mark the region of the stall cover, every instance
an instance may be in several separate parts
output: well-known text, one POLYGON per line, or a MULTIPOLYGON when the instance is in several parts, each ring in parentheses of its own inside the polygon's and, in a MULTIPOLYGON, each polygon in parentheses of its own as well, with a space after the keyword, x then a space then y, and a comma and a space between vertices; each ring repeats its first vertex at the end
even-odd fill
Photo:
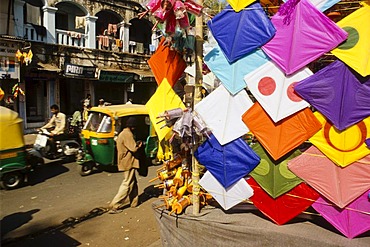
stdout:
POLYGON ((276 198, 280 196, 288 191, 292 189, 303 181, 302 179, 298 177, 287 168, 288 161, 302 153, 297 149, 287 154, 278 160, 274 160, 258 142, 252 146, 252 150, 261 158, 260 162, 256 168, 251 171, 249 175, 255 179, 255 180, 271 197, 276 198))
POLYGON ((275 123, 309 106, 309 104, 294 92, 294 85, 298 82, 312 75, 312 71, 308 68, 303 68, 290 76, 286 76, 284 72, 273 62, 269 61, 250 73, 244 76, 244 79, 247 84, 248 88, 256 99, 270 116, 275 123))
POLYGON ((294 173, 327 199, 334 203, 338 208, 343 208, 366 191, 370 189, 370 155, 344 168, 340 167, 336 165, 314 146, 312 146, 301 155, 293 159, 288 162, 288 168, 294 173))
POLYGON ((367 146, 365 142, 366 139, 370 138, 370 116, 358 123, 342 131, 340 131, 333 126, 319 111, 314 112, 315 117, 319 120, 322 126, 320 130, 308 140, 314 145, 338 166, 345 167, 358 160, 370 154, 370 150, 367 146))
POLYGON ((337 25, 345 30, 348 34, 347 40, 331 52, 333 54, 352 68, 363 77, 370 75, 370 50, 369 46, 370 42, 370 30, 369 26, 364 23, 370 23, 370 9, 369 2, 362 2, 363 7, 357 10, 344 18, 337 23, 337 25))
POLYGON ((308 64, 336 47, 346 39, 348 34, 322 13, 307 0, 291 0, 281 6, 278 13, 273 16, 271 20, 276 30, 276 34, 269 42, 261 47, 273 61, 277 63, 284 72, 289 75, 294 73, 308 64))
POLYGON ((351 203, 346 207, 342 209, 337 207, 321 196, 312 206, 315 210, 321 214, 325 219, 348 238, 353 238, 369 230, 370 230, 370 205, 368 197, 370 190, 363 194, 351 203))
POLYGON ((337 129, 341 131, 359 122, 370 115, 370 105, 369 101, 370 97, 370 77, 366 81, 360 82, 357 78, 344 63, 339 60, 337 60, 309 77, 301 81, 295 85, 294 90, 334 124, 337 129))
POLYGON ((148 61, 148 63, 155 77, 156 81, 159 86, 162 82, 165 77, 172 88, 175 83, 176 83, 183 73, 187 65, 185 61, 182 57, 177 51, 172 49, 168 46, 163 45, 165 39, 162 39, 155 53, 151 57, 148 61))
POLYGON ((202 143, 197 149, 194 154, 200 164, 204 165, 212 174, 224 187, 226 189, 251 172, 259 163, 260 159, 257 155, 246 143, 241 137, 225 145, 221 145, 212 134, 209 139, 202 143))
POLYGON ((195 105, 194 110, 203 120, 221 145, 224 145, 249 132, 248 127, 243 122, 241 118, 244 112, 248 110, 253 104, 246 91, 241 91, 234 96, 229 93, 223 85, 220 85, 219 87, 201 101, 195 105))
POLYGON ((259 3, 256 2, 243 11, 236 13, 229 5, 207 23, 213 35, 221 49, 224 53, 228 61, 232 63, 249 53, 260 47, 271 39, 275 33, 275 29, 270 20, 259 3))
POLYGON ((310 109, 306 108, 276 123, 271 119, 258 102, 256 102, 250 109, 243 114, 242 118, 243 122, 247 125, 251 132, 255 135, 257 139, 274 159, 277 160, 284 156, 287 153, 296 148, 321 129, 321 125, 310 109))
POLYGON ((247 54, 236 61, 232 63, 228 62, 225 56, 218 46, 215 46, 204 58, 204 62, 208 67, 217 77, 229 92, 233 95, 235 95, 246 87, 246 83, 243 79, 243 77, 268 61, 270 60, 265 53, 261 49, 257 49, 247 54))

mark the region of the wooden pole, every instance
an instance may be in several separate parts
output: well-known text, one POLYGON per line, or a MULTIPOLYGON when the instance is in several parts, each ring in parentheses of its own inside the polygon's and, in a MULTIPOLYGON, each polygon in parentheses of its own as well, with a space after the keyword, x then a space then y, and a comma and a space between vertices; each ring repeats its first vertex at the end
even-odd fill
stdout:
MULTIPOLYGON (((195 26, 196 34, 196 56, 195 63, 196 67, 195 84, 195 88, 193 96, 193 106, 198 103, 201 99, 200 95, 202 84, 202 78, 203 80, 202 72, 203 50, 203 16, 201 15, 196 18, 196 28, 195 26)), ((199 164, 195 157, 194 158, 194 153, 198 146, 196 137, 193 144, 192 161, 192 168, 193 174, 192 172, 193 194, 193 215, 199 215, 200 211, 200 206, 199 197, 200 187, 198 183, 199 181, 199 164)), ((203 0, 199 0, 196 2, 200 5, 203 5, 203 0)))

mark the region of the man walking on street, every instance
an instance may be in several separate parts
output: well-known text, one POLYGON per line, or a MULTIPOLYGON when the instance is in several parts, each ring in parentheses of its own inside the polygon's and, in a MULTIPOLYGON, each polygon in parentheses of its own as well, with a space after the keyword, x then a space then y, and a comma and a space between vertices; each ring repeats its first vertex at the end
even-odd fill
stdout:
POLYGON ((135 156, 135 154, 142 145, 142 142, 135 142, 134 136, 132 132, 136 126, 136 122, 133 117, 129 117, 126 122, 125 127, 119 135, 117 139, 116 143, 118 154, 118 160, 117 158, 118 166, 118 170, 123 172, 123 180, 119 188, 118 192, 110 204, 110 208, 109 213, 114 214, 122 212, 122 207, 129 203, 132 208, 138 206, 138 186, 136 177, 135 170, 139 168, 139 160, 135 156))

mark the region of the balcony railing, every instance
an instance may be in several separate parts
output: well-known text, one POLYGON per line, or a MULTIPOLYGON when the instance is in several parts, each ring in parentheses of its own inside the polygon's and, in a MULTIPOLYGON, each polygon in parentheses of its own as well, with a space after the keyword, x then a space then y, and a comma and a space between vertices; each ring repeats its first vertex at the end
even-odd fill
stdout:
POLYGON ((30 41, 34 41, 43 42, 46 36, 46 29, 42 26, 35 26, 31 24, 24 24, 24 38, 30 41), (37 29, 39 30, 36 30, 37 29))
POLYGON ((64 30, 56 29, 56 43, 62 45, 74 46, 79 47, 85 48, 87 36, 85 34, 77 32, 72 31, 68 31, 64 30))

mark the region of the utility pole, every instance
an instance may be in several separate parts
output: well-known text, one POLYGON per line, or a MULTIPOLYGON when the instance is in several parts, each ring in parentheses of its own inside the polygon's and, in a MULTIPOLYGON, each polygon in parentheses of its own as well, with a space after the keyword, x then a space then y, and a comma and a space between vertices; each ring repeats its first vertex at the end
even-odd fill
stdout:
MULTIPOLYGON (((203 77, 202 74, 203 49, 203 16, 201 15, 196 18, 196 28, 195 26, 196 34, 196 50, 195 57, 196 55, 195 62, 196 67, 195 82, 195 86, 193 96, 193 106, 198 103, 201 99, 200 95, 202 84, 203 77)), ((199 164, 197 160, 194 156, 194 153, 198 146, 198 141, 195 137, 192 150, 192 168, 193 198, 193 215, 199 215, 200 209, 199 193, 200 191, 199 180, 200 176, 199 171, 199 164)), ((203 0, 199 0, 196 2, 200 5, 203 5, 203 0)))

